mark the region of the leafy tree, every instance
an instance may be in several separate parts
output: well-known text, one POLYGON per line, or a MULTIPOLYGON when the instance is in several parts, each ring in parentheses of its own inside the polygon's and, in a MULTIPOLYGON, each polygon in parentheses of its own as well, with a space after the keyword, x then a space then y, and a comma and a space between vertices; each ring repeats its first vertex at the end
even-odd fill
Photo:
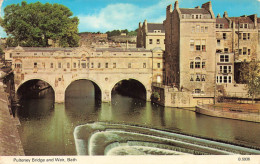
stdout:
POLYGON ((23 46, 28 46, 45 47, 49 46, 48 43, 49 38, 55 42, 59 43, 60 46, 65 47, 69 46, 71 47, 78 46, 78 42, 79 38, 78 33, 78 25, 79 21, 77 17, 72 17, 73 13, 66 7, 60 4, 48 4, 50 3, 43 4, 39 2, 27 4, 24 0, 21 4, 14 4, 7 6, 4 10, 4 18, 0 20, 1 25, 4 29, 10 38, 8 43, 13 44, 19 44, 23 46))
POLYGON ((259 62, 254 61, 250 61, 252 62, 246 63, 247 62, 242 63, 241 70, 240 68, 241 76, 241 81, 246 84, 247 89, 248 93, 251 97, 253 102, 256 96, 260 94, 260 67, 258 63, 259 62))

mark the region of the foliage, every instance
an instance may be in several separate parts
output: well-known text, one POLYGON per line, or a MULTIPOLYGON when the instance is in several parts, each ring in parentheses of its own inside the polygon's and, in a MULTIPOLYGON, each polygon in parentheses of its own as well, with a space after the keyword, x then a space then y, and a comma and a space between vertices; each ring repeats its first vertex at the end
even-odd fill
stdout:
POLYGON ((69 46, 71 47, 78 46, 78 42, 79 38, 78 33, 78 25, 79 21, 77 17, 72 17, 73 13, 66 7, 60 4, 48 4, 50 3, 43 4, 39 2, 27 4, 24 0, 21 4, 14 4, 7 6, 4 10, 4 18, 1 18, 0 24, 4 29, 9 37, 7 44, 8 46, 12 46, 20 44, 22 46, 26 46, 47 47, 50 39, 55 43, 59 43, 60 46, 65 47, 69 46))
POLYGON ((126 35, 131 36, 136 36, 137 34, 137 30, 133 31, 129 31, 126 29, 124 30, 118 30, 108 31, 106 32, 108 36, 108 37, 117 36, 121 35, 122 33, 126 33, 126 35))
POLYGON ((241 76, 241 81, 246 84, 246 85, 248 91, 248 93, 252 98, 253 101, 255 97, 260 94, 260 67, 258 63, 259 62, 254 61, 250 61, 252 62, 246 63, 247 62, 242 63, 241 70, 240 68, 241 76))
POLYGON ((159 93, 155 91, 155 92, 152 93, 152 98, 159 99, 160 98, 160 94, 159 93))

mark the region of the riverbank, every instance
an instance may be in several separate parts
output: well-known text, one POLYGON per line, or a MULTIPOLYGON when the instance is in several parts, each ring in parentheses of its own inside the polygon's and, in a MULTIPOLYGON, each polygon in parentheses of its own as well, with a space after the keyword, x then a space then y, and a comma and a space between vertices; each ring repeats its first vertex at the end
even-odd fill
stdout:
POLYGON ((209 104, 197 105, 196 108, 196 112, 202 114, 208 115, 209 116, 225 118, 239 120, 254 122, 260 123, 260 104, 250 104, 230 103, 220 103, 218 104, 209 104))
POLYGON ((17 124, 19 124, 19 121, 11 115, 9 107, 8 108, 9 102, 8 97, 6 91, 5 93, 4 88, 2 82, 0 82, 0 155, 3 156, 18 156, 25 155, 24 152, 20 138, 17 127, 17 124))

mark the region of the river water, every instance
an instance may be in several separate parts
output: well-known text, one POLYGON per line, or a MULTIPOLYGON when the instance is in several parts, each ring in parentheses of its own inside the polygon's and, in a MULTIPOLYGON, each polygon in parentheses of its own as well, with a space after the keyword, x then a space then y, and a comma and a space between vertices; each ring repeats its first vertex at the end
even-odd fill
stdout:
POLYGON ((116 94, 112 95, 112 103, 100 103, 94 99, 94 86, 88 81, 77 81, 70 86, 66 92, 66 101, 62 104, 53 103, 54 101, 53 93, 49 93, 43 98, 21 100, 21 106, 17 113, 21 123, 19 131, 26 155, 76 155, 76 151, 73 136, 74 127, 90 122, 99 121, 103 121, 132 124, 177 131, 203 137, 254 146, 260 146, 260 124, 256 123, 234 120, 205 116, 186 109, 162 107, 153 103, 116 94))

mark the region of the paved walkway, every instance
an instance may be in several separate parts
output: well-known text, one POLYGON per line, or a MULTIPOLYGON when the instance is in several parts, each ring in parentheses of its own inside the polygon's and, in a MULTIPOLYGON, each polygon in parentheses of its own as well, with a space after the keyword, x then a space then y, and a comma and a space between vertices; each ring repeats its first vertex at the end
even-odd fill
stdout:
POLYGON ((17 120, 13 118, 12 114, 11 116, 8 107, 8 101, 6 93, 4 91, 3 86, 0 85, 0 156, 17 156, 24 155, 24 152, 19 135, 17 127, 17 120))

